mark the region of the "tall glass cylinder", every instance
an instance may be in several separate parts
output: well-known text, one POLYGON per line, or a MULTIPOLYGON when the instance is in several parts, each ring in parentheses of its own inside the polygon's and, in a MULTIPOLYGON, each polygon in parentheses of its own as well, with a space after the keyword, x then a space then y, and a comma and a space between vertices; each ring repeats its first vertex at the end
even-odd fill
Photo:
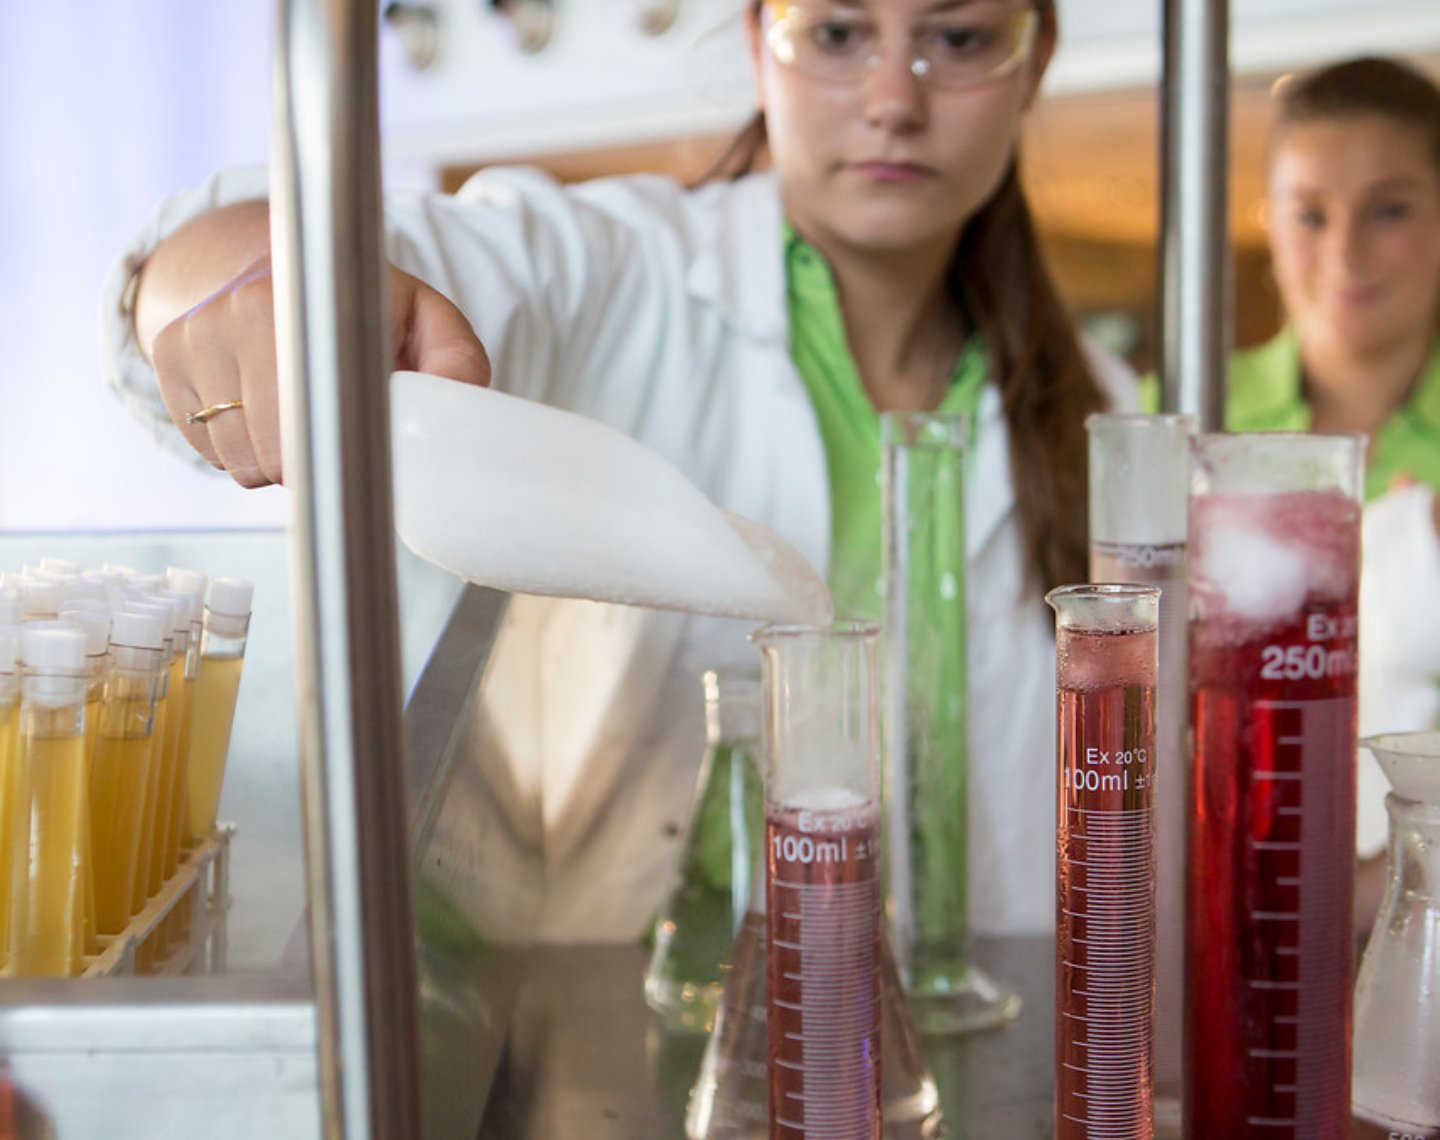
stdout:
POLYGON ((877 693, 878 627, 864 622, 827 627, 767 627, 753 636, 763 655, 766 812, 767 1017, 771 1140, 841 1136, 858 1140, 881 1138, 881 928, 879 768, 880 734, 877 693))
POLYGON ((882 416, 884 531, 884 655, 885 795, 887 908, 891 943, 918 1028, 930 1032, 958 1032, 1002 1023, 1018 1013, 1019 995, 988 978, 970 962, 969 895, 969 762, 966 651, 964 472, 970 421, 964 414, 888 413, 882 416))
POLYGON ((1360 435, 1222 434, 1194 438, 1189 522, 1191 715, 1195 763, 1187 906, 1186 1131, 1193 1136, 1316 1138, 1345 1136, 1349 1118, 1359 551, 1365 441, 1360 435))
POLYGON ((1148 1139, 1154 1133, 1152 1043, 1155 985, 1155 771, 1159 588, 1142 584, 1075 585, 1050 591, 1046 599, 1056 612, 1058 750, 1055 1136, 1057 1140, 1148 1139))
POLYGON ((1087 418, 1089 462, 1090 581, 1145 584, 1160 589, 1158 628, 1159 654, 1155 756, 1156 908, 1154 1070, 1157 1127, 1163 1135, 1179 1132, 1183 1078, 1184 912, 1188 782, 1187 593, 1186 533, 1190 454, 1189 439, 1197 429, 1194 415, 1095 414, 1087 418))

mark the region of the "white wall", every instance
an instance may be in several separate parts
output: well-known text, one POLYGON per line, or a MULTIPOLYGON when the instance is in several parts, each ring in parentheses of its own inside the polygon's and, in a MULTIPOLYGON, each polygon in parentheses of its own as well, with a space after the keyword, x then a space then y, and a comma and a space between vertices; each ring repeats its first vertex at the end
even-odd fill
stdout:
POLYGON ((101 381, 96 327, 100 287, 112 259, 164 191, 201 178, 218 163, 263 160, 267 148, 269 5, 160 0, 31 4, 0 2, 0 187, 0 321, 5 349, 0 382, 0 531, 63 531, 277 523, 283 516, 282 492, 247 495, 232 485, 160 452, 129 418, 101 381))

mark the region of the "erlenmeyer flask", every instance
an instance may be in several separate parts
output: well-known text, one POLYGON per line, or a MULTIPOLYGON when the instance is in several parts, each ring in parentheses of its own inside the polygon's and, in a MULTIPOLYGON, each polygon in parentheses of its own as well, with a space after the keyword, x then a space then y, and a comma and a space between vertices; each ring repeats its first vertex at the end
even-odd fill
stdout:
POLYGON ((1355 989, 1352 1097, 1356 1137, 1440 1137, 1440 732, 1392 734, 1363 741, 1379 762, 1393 788, 1386 801, 1390 820, 1387 890, 1362 960, 1355 989))
MULTIPOLYGON (((768 1042, 766 1012, 766 937, 763 890, 758 883, 753 896, 758 904, 745 915, 732 957, 733 964, 687 1107, 686 1140, 765 1140, 768 1136, 768 1042)), ((886 1140, 929 1140, 940 1135, 941 1114, 936 1086, 923 1058, 887 938, 881 940, 881 1082, 883 1133, 886 1140)))
POLYGON ((712 1025, 741 920, 747 911, 751 886, 760 860, 764 814, 763 791, 758 763, 760 700, 759 674, 712 670, 703 673, 706 719, 706 747, 699 769, 686 842, 675 883, 656 920, 652 954, 645 980, 646 1001, 670 1029, 708 1030, 712 1025))

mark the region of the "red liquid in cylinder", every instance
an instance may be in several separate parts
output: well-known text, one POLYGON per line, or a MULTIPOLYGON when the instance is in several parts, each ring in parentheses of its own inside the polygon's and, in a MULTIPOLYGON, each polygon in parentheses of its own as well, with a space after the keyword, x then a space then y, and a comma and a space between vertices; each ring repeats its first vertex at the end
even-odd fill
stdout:
POLYGON ((1062 630, 1057 631, 1060 777, 1058 812, 1056 986, 1056 1140, 1148 1140, 1153 1134, 1153 1046, 1155 919, 1154 755, 1156 738, 1156 631, 1107 633, 1062 630))
MULTIPOLYGON (((1301 552, 1285 592, 1295 599, 1281 614, 1265 613, 1262 595, 1224 582, 1197 587, 1198 617, 1191 624, 1190 662, 1195 758, 1191 874, 1188 893, 1187 1134, 1198 1137, 1322 1140, 1346 1136, 1350 1125, 1350 1040, 1355 761, 1358 505, 1339 493, 1301 492, 1246 501, 1201 498, 1193 502, 1191 557, 1202 567, 1210 528, 1222 512, 1248 512, 1255 530, 1277 537, 1268 559, 1290 559, 1295 543, 1301 552)), ((1246 570, 1263 559, 1228 560, 1246 570)))
POLYGON ((855 797, 854 806, 813 810, 768 806, 766 830, 768 947, 767 952, 771 1140, 800 1138, 846 1140, 877 1140, 881 1137, 880 1026, 880 908, 878 806, 855 797))

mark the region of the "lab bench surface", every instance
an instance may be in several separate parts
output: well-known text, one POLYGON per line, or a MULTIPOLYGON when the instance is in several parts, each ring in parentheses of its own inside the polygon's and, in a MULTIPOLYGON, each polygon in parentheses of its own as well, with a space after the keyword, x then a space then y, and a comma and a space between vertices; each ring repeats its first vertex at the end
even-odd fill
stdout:
MULTIPOLYGON (((698 1071, 705 1042, 702 1034, 666 1034, 643 1001, 643 979, 649 952, 637 945, 541 947, 526 955, 526 969, 511 1016, 504 1051, 478 1135, 479 1140, 684 1140, 683 1121, 689 1089, 698 1071)), ((973 953, 977 966, 1020 991, 1023 1004, 1018 1018, 1006 1027, 964 1036, 921 1038, 921 1046, 941 1096, 945 1140, 973 1140, 1002 1136, 1009 1140, 1043 1140, 1053 1131, 1053 941, 1048 938, 980 939, 973 953)))

